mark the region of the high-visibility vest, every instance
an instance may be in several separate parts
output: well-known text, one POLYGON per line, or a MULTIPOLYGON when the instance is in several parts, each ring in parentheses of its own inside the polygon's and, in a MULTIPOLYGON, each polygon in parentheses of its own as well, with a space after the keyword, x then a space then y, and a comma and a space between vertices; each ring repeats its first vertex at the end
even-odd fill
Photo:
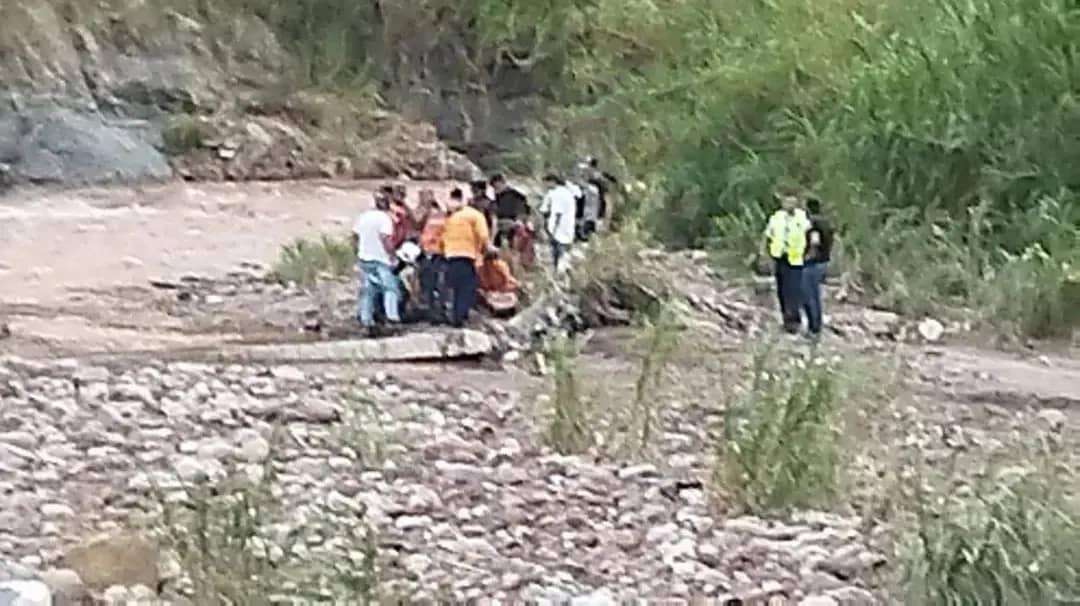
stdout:
POLYGON ((774 213, 770 218, 766 231, 770 256, 775 259, 780 259, 785 256, 792 266, 803 266, 807 245, 807 239, 806 234, 810 227, 810 222, 804 211, 798 208, 793 214, 781 209, 774 213))

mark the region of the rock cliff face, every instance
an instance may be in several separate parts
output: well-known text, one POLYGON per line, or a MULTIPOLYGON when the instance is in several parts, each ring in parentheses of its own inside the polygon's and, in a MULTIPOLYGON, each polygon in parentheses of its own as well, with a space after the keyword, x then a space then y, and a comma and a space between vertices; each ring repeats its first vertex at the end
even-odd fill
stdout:
POLYGON ((171 177, 242 179, 406 175, 418 178, 468 178, 475 169, 470 162, 438 141, 432 126, 407 124, 396 115, 343 107, 330 119, 324 110, 315 118, 288 109, 313 106, 311 99, 299 99, 282 81, 290 60, 264 22, 248 15, 209 24, 149 2, 125 0, 98 3, 55 0, 8 0, 0 4, 0 184, 73 184, 164 179, 171 177))

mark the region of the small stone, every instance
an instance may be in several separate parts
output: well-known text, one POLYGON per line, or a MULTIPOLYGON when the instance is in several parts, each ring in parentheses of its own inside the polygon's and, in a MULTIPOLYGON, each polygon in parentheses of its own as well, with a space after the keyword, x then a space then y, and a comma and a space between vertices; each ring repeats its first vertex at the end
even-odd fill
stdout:
POLYGON ((834 600, 834 604, 841 606, 875 606, 878 602, 874 596, 869 591, 856 587, 850 586, 844 588, 828 592, 827 597, 834 600))
POLYGON ((105 535, 88 541, 68 551, 63 558, 65 565, 75 572, 90 589, 98 591, 103 591, 115 585, 125 587, 140 584, 152 587, 157 586, 159 580, 158 567, 159 554, 156 547, 141 537, 130 533, 117 533, 110 535, 105 535))
POLYGON ((76 571, 68 569, 51 569, 41 573, 41 579, 51 590, 55 606, 72 606, 86 602, 90 598, 89 591, 76 571))
POLYGON ((798 602, 798 606, 839 606, 839 603, 831 597, 819 595, 812 595, 803 599, 798 602))
POLYGON ((127 588, 121 585, 113 585, 104 591, 102 598, 106 606, 126 606, 131 599, 131 595, 127 588))
POLYGON ((926 342, 935 343, 941 339, 945 331, 945 329, 942 323, 932 318, 926 318, 919 323, 917 327, 918 332, 926 342))
POLYGON ((129 589, 129 594, 131 599, 142 602, 156 600, 157 594, 152 589, 144 585, 139 584, 134 586, 129 589))
POLYGON ((40 581, 24 580, 15 580, 11 581, 0 582, 0 604, 7 606, 53 606, 52 594, 46 583, 40 581))
POLYGON ((271 450, 270 444, 257 430, 251 429, 240 429, 233 438, 237 445, 236 452, 237 457, 244 461, 251 463, 256 463, 264 461, 270 456, 271 450))
POLYGON ((1038 418, 1050 431, 1059 432, 1063 430, 1067 421, 1067 417, 1065 413, 1058 409, 1049 408, 1041 410, 1038 414, 1038 418))
POLYGON ((271 375, 276 379, 288 382, 301 383, 305 382, 307 378, 304 372, 297 368, 292 366, 279 366, 271 369, 271 375))
POLYGON ((72 517, 76 514, 74 511, 69 505, 58 503, 46 503, 41 508, 41 512, 44 517, 49 518, 72 517))

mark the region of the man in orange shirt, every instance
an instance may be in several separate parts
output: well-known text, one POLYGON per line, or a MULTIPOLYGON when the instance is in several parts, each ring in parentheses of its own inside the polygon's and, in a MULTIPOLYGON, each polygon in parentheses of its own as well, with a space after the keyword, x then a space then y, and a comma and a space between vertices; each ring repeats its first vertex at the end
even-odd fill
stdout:
POLYGON ((475 208, 465 204, 463 193, 460 189, 455 189, 451 192, 448 207, 450 213, 444 224, 442 243, 443 253, 446 259, 445 285, 451 294, 451 306, 450 323, 456 327, 464 327, 476 300, 478 282, 477 267, 487 253, 494 250, 490 242, 490 233, 487 221, 482 212, 475 208))
POLYGON ((420 278, 421 304, 425 310, 429 321, 436 322, 445 320, 447 298, 443 287, 445 268, 445 258, 443 254, 443 235, 446 219, 446 215, 430 189, 425 189, 419 192, 419 206, 418 210, 421 214, 418 223, 422 226, 420 236, 420 244, 423 255, 420 261, 420 278))

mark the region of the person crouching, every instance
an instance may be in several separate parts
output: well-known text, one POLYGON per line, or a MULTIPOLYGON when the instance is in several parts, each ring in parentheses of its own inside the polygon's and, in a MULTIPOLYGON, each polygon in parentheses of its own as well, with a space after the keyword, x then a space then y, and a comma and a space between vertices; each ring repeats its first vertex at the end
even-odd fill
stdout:
POLYGON ((500 317, 512 315, 517 309, 519 298, 518 294, 519 284, 512 274, 508 263, 499 257, 497 252, 492 251, 485 255, 484 260, 478 271, 479 293, 480 299, 493 315, 500 317))

